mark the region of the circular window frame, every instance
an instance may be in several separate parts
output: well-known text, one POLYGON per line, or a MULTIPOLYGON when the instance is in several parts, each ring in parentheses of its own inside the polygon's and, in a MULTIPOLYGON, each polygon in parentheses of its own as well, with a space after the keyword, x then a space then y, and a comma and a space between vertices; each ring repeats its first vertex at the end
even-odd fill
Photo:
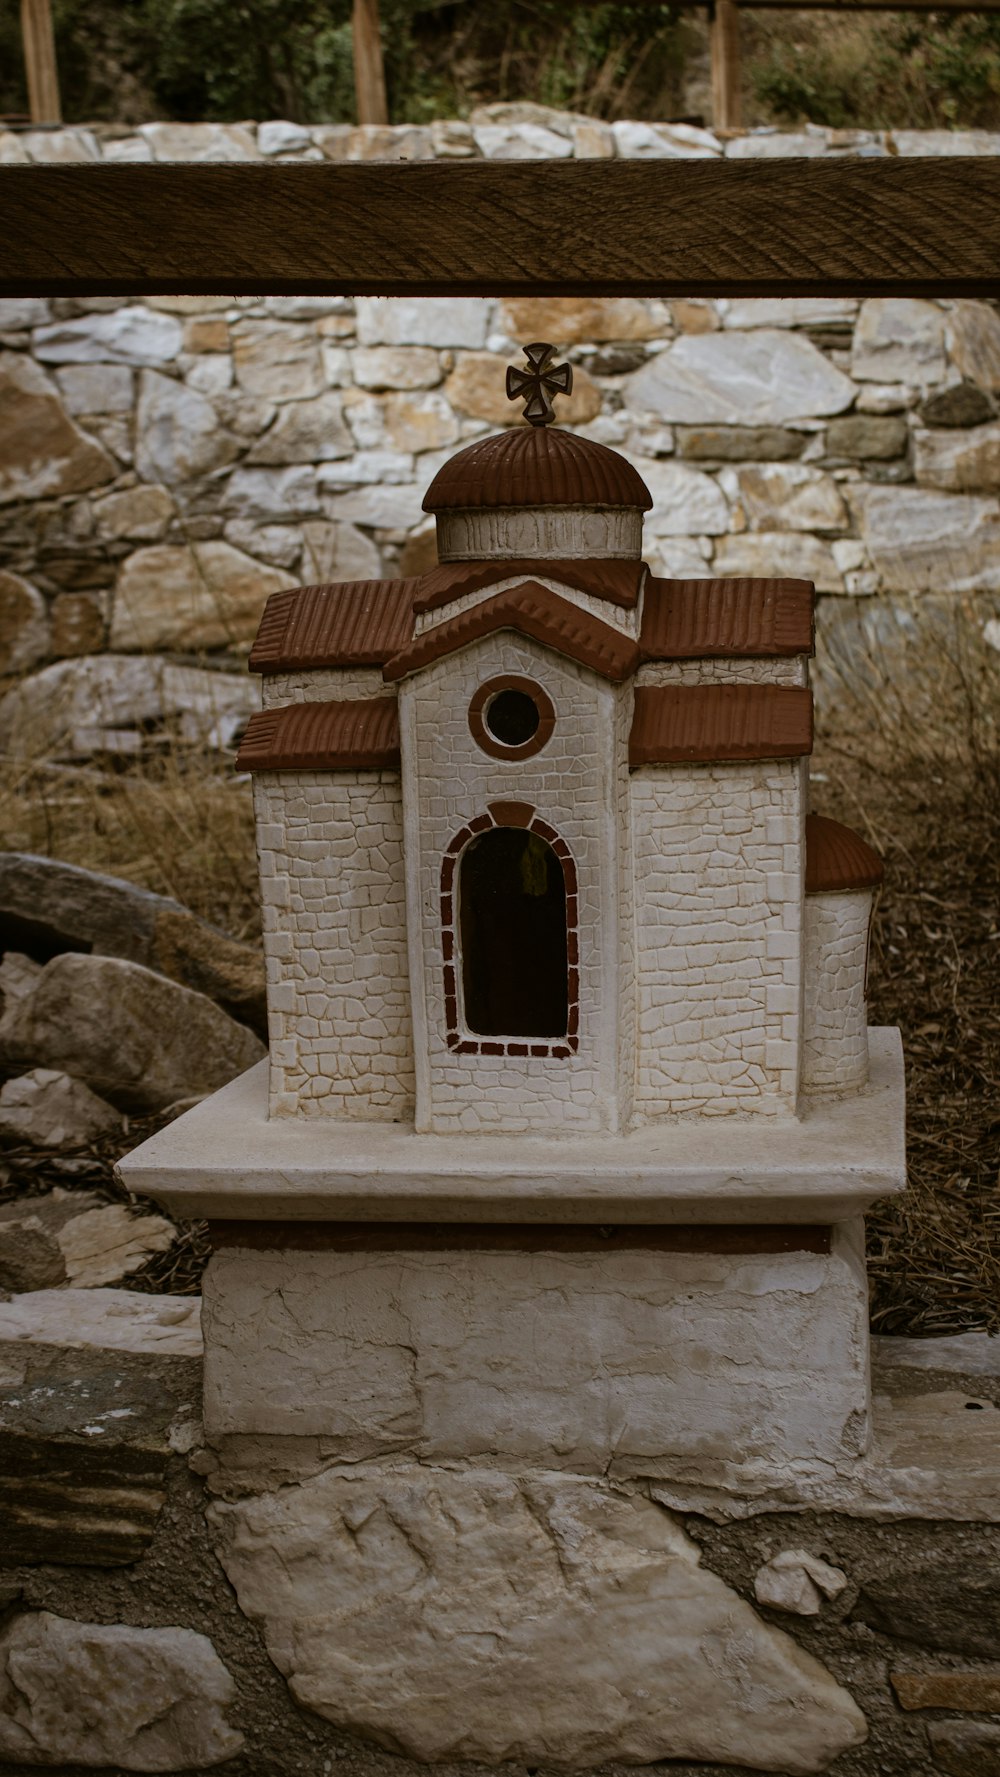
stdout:
POLYGON ((491 678, 478 687, 469 705, 468 718, 470 732, 479 748, 493 758, 516 762, 537 755, 548 742, 555 727, 556 713, 551 699, 537 682, 523 676, 506 674, 491 678), (491 701, 502 692, 508 690, 519 691, 531 697, 538 709, 539 721, 534 734, 526 741, 515 746, 508 746, 494 737, 486 726, 486 712, 491 701))

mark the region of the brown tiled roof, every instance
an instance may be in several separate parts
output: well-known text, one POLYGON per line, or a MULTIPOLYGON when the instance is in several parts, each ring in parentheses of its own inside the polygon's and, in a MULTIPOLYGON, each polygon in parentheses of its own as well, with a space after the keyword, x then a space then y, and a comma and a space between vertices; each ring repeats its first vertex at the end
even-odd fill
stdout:
POLYGON ((445 563, 425 573, 413 605, 415 613, 429 612, 465 595, 479 590, 497 580, 520 574, 527 576, 542 575, 573 588, 587 592, 624 608, 635 608, 646 567, 640 560, 543 560, 522 559, 445 563))
POLYGON ((813 653, 813 584, 807 580, 742 578, 674 580, 650 577, 645 584, 640 644, 643 660, 667 660, 719 656, 792 656, 813 653))
POLYGON ((812 694, 807 689, 770 686, 712 685, 691 687, 637 687, 629 746, 629 766, 688 761, 728 761, 800 756, 812 750, 812 694))
POLYGON ((884 865, 878 854, 856 833, 844 825, 827 817, 811 814, 806 817, 806 864, 805 887, 807 893, 848 891, 876 887, 884 878, 884 865))
POLYGON ((382 768, 399 770, 400 760, 398 709, 395 695, 369 699, 302 703, 255 713, 250 720, 237 756, 237 768, 243 771, 382 768))
POLYGON ((537 583, 529 581, 518 587, 504 591, 422 633, 385 664, 382 672, 387 680, 396 680, 497 630, 513 629, 574 660, 616 683, 632 675, 638 662, 638 647, 629 637, 537 583))
POLYGON ((417 577, 397 580, 375 580, 313 585, 273 593, 267 601, 249 660, 250 669, 264 674, 323 666, 380 665, 409 639, 412 632, 412 605, 422 582, 417 577))
POLYGON ((625 458, 604 445, 556 427, 518 427, 474 443, 448 460, 434 478, 423 500, 423 509, 432 513, 449 509, 566 506, 604 506, 649 509, 654 502, 637 471, 625 458))

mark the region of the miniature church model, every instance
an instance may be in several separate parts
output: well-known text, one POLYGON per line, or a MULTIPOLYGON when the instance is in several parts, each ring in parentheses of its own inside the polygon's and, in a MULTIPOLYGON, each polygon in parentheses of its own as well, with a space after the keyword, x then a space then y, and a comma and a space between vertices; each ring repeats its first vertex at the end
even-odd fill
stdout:
POLYGON ((767 1482, 813 1490, 864 1461, 870 1435, 863 1210, 902 1183, 902 1073, 897 1033, 866 1027, 867 940, 880 861, 856 833, 808 811, 814 588, 802 579, 657 579, 641 561, 646 485, 621 454, 550 424, 572 374, 540 343, 507 379, 529 422, 461 449, 435 476, 423 504, 436 517, 439 565, 418 578, 304 587, 271 596, 250 658, 264 696, 241 747, 239 768, 254 775, 270 1029, 270 1058, 139 1149, 122 1168, 130 1186, 211 1223, 216 1251, 205 1278, 206 1430, 224 1460, 238 1468, 268 1451, 269 1475, 308 1461, 534 1464, 732 1496, 767 1482))

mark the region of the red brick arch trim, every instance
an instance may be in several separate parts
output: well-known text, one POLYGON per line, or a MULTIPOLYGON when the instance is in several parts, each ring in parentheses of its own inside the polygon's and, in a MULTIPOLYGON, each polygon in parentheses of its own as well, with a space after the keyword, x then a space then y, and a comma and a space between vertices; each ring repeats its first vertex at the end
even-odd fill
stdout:
POLYGON ((524 805, 516 805, 516 819, 495 818, 507 812, 505 804, 496 803, 486 812, 475 817, 452 838, 442 861, 440 873, 440 907, 447 1044, 456 1054, 564 1059, 578 1052, 580 1007, 577 869, 568 846, 555 829, 524 805), (535 833, 549 843, 561 865, 566 894, 568 988, 567 1036, 549 1039, 467 1037, 460 1029, 457 966, 459 944, 457 922, 457 868, 462 852, 476 837, 492 828, 514 826, 535 833))

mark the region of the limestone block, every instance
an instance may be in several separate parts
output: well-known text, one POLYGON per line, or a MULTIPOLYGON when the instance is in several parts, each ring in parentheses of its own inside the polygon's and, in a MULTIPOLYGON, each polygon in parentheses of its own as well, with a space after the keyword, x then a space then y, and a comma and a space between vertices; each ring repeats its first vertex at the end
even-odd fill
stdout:
POLYGON ((845 584, 830 544, 804 533, 765 533, 722 537, 716 546, 713 571, 722 576, 758 576, 798 577, 812 580, 819 592, 844 592, 845 584))
POLYGON ((663 304, 634 298, 525 297, 506 299, 499 310, 499 326, 514 340, 550 339, 561 346, 604 341, 640 341, 669 336, 672 330, 669 310, 663 304))
POLYGON ((238 384, 250 394, 276 402, 308 399, 323 394, 325 383, 319 341, 313 328, 305 324, 267 318, 254 319, 248 318, 235 324, 232 330, 234 368, 238 384))
POLYGON ((225 1712, 235 1702, 236 1684, 206 1636, 181 1627, 146 1629, 131 1626, 88 1624, 43 1611, 19 1614, 0 1635, 0 1754, 22 1764, 116 1766, 129 1772, 174 1771, 219 1764, 243 1751, 244 1737, 228 1725, 225 1712))
POLYGON ((726 159, 784 158, 818 158, 826 152, 825 136, 822 131, 787 132, 770 129, 760 129, 735 137, 726 143, 726 159))
POLYGON ((201 1359, 203 1349, 200 1322, 200 1298, 188 1296, 150 1295, 108 1288, 36 1291, 0 1304, 0 1349, 35 1345, 130 1352, 151 1356, 201 1359))
MULTIPOLYGON (((452 407, 460 412, 486 421, 495 426, 506 426, 520 419, 520 407, 506 399, 503 361, 496 353, 462 353, 445 386, 445 395, 452 407)), ((559 401, 558 419, 568 425, 586 425, 601 411, 602 397, 586 370, 574 365, 574 388, 570 397, 559 401)))
POLYGON ((158 122, 140 125, 138 133, 148 144, 156 161, 228 162, 260 159, 258 148, 250 129, 240 124, 197 123, 193 124, 158 122))
POLYGON ((437 352, 428 346, 357 346, 351 354, 351 366, 355 384, 361 388, 374 390, 389 389, 411 390, 435 387, 442 379, 442 366, 437 352))
POLYGON ((994 402, 983 389, 969 382, 959 382, 935 391, 920 406, 920 418, 926 425, 938 427, 970 427, 977 426, 993 418, 996 411, 994 402))
POLYGON ((346 158, 351 161, 413 161, 434 158, 429 132, 424 128, 407 125, 390 126, 361 125, 352 129, 347 139, 346 158))
POLYGON ((382 564, 378 549, 372 540, 350 523, 325 520, 306 521, 301 527, 304 541, 301 574, 304 583, 379 578, 382 573, 382 564))
POLYGON ((26 131, 20 139, 31 160, 37 163, 72 164, 91 163, 100 160, 101 155, 97 140, 91 131, 77 128, 69 129, 26 131))
POLYGON ((1000 1713, 1000 1673, 996 1669, 985 1671, 963 1671, 948 1669, 936 1671, 890 1671, 889 1678, 901 1708, 908 1711, 927 1708, 963 1710, 973 1712, 1000 1713))
POLYGON ((852 489, 850 499, 855 508, 867 550, 885 590, 939 593, 1000 590, 1000 507, 995 499, 901 487, 884 486, 852 489))
POLYGON ((859 413, 840 417, 831 421, 826 432, 826 453, 828 457, 837 458, 844 457, 865 460, 890 460, 905 454, 908 437, 908 430, 905 420, 896 416, 859 413))
POLYGON ((177 1229, 163 1217, 155 1215, 136 1215, 124 1204, 112 1204, 89 1210, 67 1221, 58 1237, 69 1283, 78 1288, 91 1288, 116 1284, 143 1266, 153 1255, 169 1250, 177 1236, 177 1229))
POLYGON ((983 301, 958 300, 949 309, 946 325, 946 341, 949 357, 963 378, 975 385, 994 392, 1000 391, 1000 317, 991 305, 983 301))
POLYGON ((135 463, 144 480, 171 486, 205 475, 233 460, 239 453, 238 443, 220 426, 217 413, 208 400, 188 385, 149 370, 142 372, 136 419, 135 463))
POLYGON ((40 361, 62 364, 106 363, 160 367, 168 365, 175 360, 182 344, 182 328, 174 317, 144 305, 135 305, 83 316, 41 327, 33 335, 33 352, 40 361))
POLYGON ((357 299, 356 307, 358 343, 363 346, 392 345, 396 346, 415 345, 445 348, 481 349, 485 344, 492 304, 487 298, 422 298, 394 299, 363 297, 357 299))
POLYGON ((847 529, 849 516, 837 484, 830 476, 810 467, 797 464, 748 464, 721 472, 720 483, 750 531, 837 532, 847 529))
POLYGON ((47 299, 36 297, 0 298, 0 332, 11 332, 43 325, 51 318, 50 304, 47 299))
POLYGON ((845 1242, 832 1253, 711 1254, 682 1252, 621 1236, 506 1240, 374 1241, 357 1250, 273 1251, 228 1246, 214 1255, 205 1274, 203 1299, 206 1336, 205 1421, 210 1438, 244 1434, 321 1436, 331 1457, 354 1461, 405 1450, 422 1460, 474 1459, 529 1460, 590 1472, 642 1475, 673 1463, 706 1478, 737 1460, 773 1467, 793 1458, 830 1462, 854 1460, 865 1437, 867 1333, 863 1267, 845 1242))
POLYGON ((77 428, 64 411, 55 388, 38 365, 23 353, 0 352, 0 408, 5 416, 0 439, 0 504, 84 492, 110 479, 117 471, 112 459, 100 445, 77 428))
POLYGON ((40 1068, 6 1082, 0 1090, 0 1142, 28 1142, 35 1146, 56 1149, 69 1145, 82 1145, 122 1128, 121 1116, 107 1102, 99 1098, 80 1081, 60 1072, 40 1068))
POLYGON ((759 1569, 754 1580, 754 1594, 758 1603, 804 1616, 816 1616, 821 1611, 824 1599, 836 1599, 848 1585, 846 1573, 801 1548, 785 1549, 772 1558, 759 1569))
POLYGON ((316 473, 311 465, 301 464, 284 468, 238 467, 229 478, 224 495, 224 507, 227 514, 255 521, 281 521, 319 515, 321 507, 316 473))
POLYGON ((850 406, 855 394, 854 385, 807 340, 788 330, 759 329, 748 332, 685 334, 625 381, 626 400, 631 407, 655 411, 662 419, 675 423, 746 425, 781 424, 791 419, 837 413, 850 406))
POLYGON ((460 436, 458 423, 449 400, 442 394, 434 392, 413 394, 403 393, 388 394, 384 405, 386 435, 393 448, 401 452, 420 452, 439 449, 454 444, 460 436))
POLYGON ((304 544, 303 532, 299 526, 274 524, 257 526, 251 520, 235 519, 227 522, 224 528, 224 540, 244 554, 277 567, 288 569, 294 568, 301 556, 304 544))
POLYGON ((102 160, 110 163, 129 162, 151 162, 154 158, 150 144, 138 136, 132 136, 103 141, 102 150, 102 160))
POLYGON ((273 120, 259 124, 257 132, 257 145, 261 153, 268 156, 291 153, 311 147, 311 131, 305 126, 284 120, 273 120))
POLYGON ((572 137, 574 156, 578 159, 606 159, 614 157, 616 150, 614 135, 609 126, 595 119, 582 119, 573 123, 572 130, 572 137))
POLYGON ((914 473, 918 484, 961 492, 985 490, 1000 491, 1000 421, 967 430, 914 430, 914 473))
POLYGON ((653 538, 700 535, 719 535, 727 532, 731 523, 728 504, 720 485, 709 475, 684 465, 664 460, 636 457, 634 462, 653 499, 653 508, 644 515, 643 535, 653 538))
POLYGON ((996 155, 996 134, 985 130, 970 130, 933 129, 929 130, 893 130, 891 140, 896 153, 903 156, 912 155, 920 157, 987 155, 996 155))
POLYGON ((804 433, 781 427, 735 427, 707 426, 676 427, 675 434, 677 452, 684 459, 704 461, 778 461, 801 456, 806 440, 804 433))
POLYGON ((111 647, 124 650, 169 648, 191 650, 249 642, 255 633, 266 599, 270 593, 295 584, 294 578, 279 569, 266 567, 222 540, 189 545, 158 545, 136 551, 124 561, 116 585, 111 626, 111 647))
POLYGON ((354 448, 354 442, 345 424, 341 399, 333 393, 325 393, 307 400, 287 402, 280 408, 275 422, 252 447, 246 459, 251 464, 281 464, 322 462, 350 455, 354 448))
MULTIPOLYGON (((964 1561, 941 1562, 865 1577, 852 1616, 886 1635, 939 1652, 948 1652, 974 1659, 995 1660, 1000 1639, 1000 1582, 994 1566, 973 1557, 964 1561)), ((939 1364, 945 1369, 951 1360, 939 1353, 939 1364)), ((943 1341, 932 1340, 927 1343, 940 1345, 943 1341)))
POLYGON ((165 488, 154 484, 140 485, 113 493, 94 503, 92 507, 96 534, 103 539, 115 541, 122 539, 141 541, 156 541, 166 533, 175 514, 174 500, 165 488))
POLYGON ((0 674, 14 673, 35 666, 49 652, 50 634, 46 602, 36 588, 17 575, 0 570, 0 674))
POLYGON ((210 1511, 221 1557, 243 1610, 262 1626, 269 1652, 301 1703, 389 1749, 431 1762, 514 1762, 573 1769, 615 1760, 628 1764, 675 1760, 736 1762, 772 1773, 815 1772, 866 1737, 865 1717, 821 1665, 753 1612, 722 1580, 700 1566, 698 1550, 672 1515, 602 1483, 537 1471, 528 1477, 403 1465, 393 1469, 329 1470, 304 1483, 210 1511))
POLYGON ((950 1777, 1000 1777, 1000 1724, 939 1719, 928 1723, 927 1732, 936 1765, 950 1777))
POLYGON ((812 327, 854 323, 858 310, 858 300, 853 298, 820 297, 816 298, 736 298, 727 300, 719 305, 724 327, 729 328, 788 327, 812 327))
POLYGON ((100 364, 76 364, 63 367, 55 373, 63 403, 69 414, 81 414, 130 413, 133 405, 133 372, 124 365, 100 364))
POLYGON ((898 381, 922 386, 942 380, 946 373, 945 344, 945 315, 937 305, 919 298, 868 298, 862 305, 854 336, 851 366, 852 374, 856 379, 880 382, 898 381))
POLYGON ((369 485, 354 488, 344 493, 332 495, 324 504, 330 517, 339 522, 351 525, 398 532, 407 532, 423 520, 422 502, 423 490, 415 485, 369 485))
POLYGON ((231 674, 177 666, 159 656, 133 657, 94 655, 54 663, 29 677, 0 699, 0 742, 17 756, 37 756, 40 750, 59 758, 138 753, 157 730, 212 749, 229 747, 259 703, 259 692, 249 681, 231 674))
POLYGON ((573 157, 573 145, 564 136, 537 124, 526 122, 514 124, 486 123, 472 124, 473 136, 477 147, 484 158, 507 161, 518 160, 544 160, 573 157))
POLYGON ((625 120, 613 123, 611 127, 617 153, 624 158, 716 158, 722 154, 722 144, 711 131, 685 124, 659 124, 625 120))
POLYGON ((324 491, 382 483, 390 485, 412 483, 414 478, 414 461, 411 453, 384 449, 363 449, 354 452, 350 457, 337 462, 322 465, 317 472, 317 484, 324 491))
POLYGON ((432 146, 436 158, 469 158, 476 154, 476 145, 471 127, 465 121, 453 119, 432 119, 429 127, 432 146))
POLYGON ((1 130, 0 135, 0 164, 29 164, 29 157, 22 143, 21 137, 8 130, 1 130))

